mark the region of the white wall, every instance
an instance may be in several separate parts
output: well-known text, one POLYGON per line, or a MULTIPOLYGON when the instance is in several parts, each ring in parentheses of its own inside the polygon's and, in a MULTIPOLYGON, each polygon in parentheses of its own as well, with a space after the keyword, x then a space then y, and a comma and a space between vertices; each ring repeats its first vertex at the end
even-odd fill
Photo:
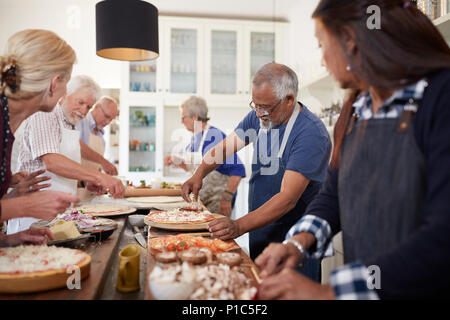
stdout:
POLYGON ((1 0, 0 5, 0 46, 2 54, 5 50, 8 37, 20 30, 31 28, 39 28, 51 30, 56 33, 64 39, 73 47, 77 54, 77 64, 74 66, 73 75, 82 74, 86 74, 90 75, 104 88, 120 88, 120 67, 121 65, 119 61, 107 60, 96 56, 95 51, 96 46, 95 39, 95 4, 99 1, 91 0, 44 0, 40 1, 32 0, 1 0))

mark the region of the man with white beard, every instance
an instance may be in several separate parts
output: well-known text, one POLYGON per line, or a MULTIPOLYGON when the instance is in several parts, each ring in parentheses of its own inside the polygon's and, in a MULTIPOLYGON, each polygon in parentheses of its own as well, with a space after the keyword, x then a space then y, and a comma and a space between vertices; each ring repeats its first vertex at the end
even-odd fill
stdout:
MULTIPOLYGON (((323 122, 304 105, 297 101, 298 79, 294 71, 282 64, 269 63, 261 68, 254 76, 252 84, 252 100, 250 104, 251 111, 241 122, 235 130, 206 154, 201 164, 190 179, 183 184, 182 196, 189 202, 190 191, 196 196, 202 185, 203 178, 224 160, 250 143, 254 145, 254 156, 252 164, 252 173, 249 183, 249 213, 235 221, 228 217, 214 220, 208 226, 212 236, 224 240, 236 238, 249 231, 250 257, 254 259, 272 242, 283 242, 288 231, 303 215, 307 206, 318 192, 325 174, 331 150, 331 141, 323 122)), ((300 271, 314 280, 319 279, 320 261, 309 260, 300 271)), ((288 243, 286 245, 297 247, 296 244, 288 243)))
MULTIPOLYGON (((48 170, 45 174, 51 178, 48 182, 52 185, 47 189, 77 194, 77 181, 85 182, 90 190, 100 193, 109 192, 116 198, 124 196, 125 189, 121 181, 108 175, 93 169, 85 167, 80 164, 83 153, 80 149, 79 131, 75 130, 75 126, 85 117, 89 110, 100 96, 100 86, 91 78, 84 75, 72 77, 67 86, 67 92, 60 100, 52 112, 38 112, 24 121, 23 138, 19 152, 18 171, 33 172, 42 169, 48 170)), ((8 225, 8 234, 28 229, 35 220, 34 218, 21 218, 9 220, 8 225)))

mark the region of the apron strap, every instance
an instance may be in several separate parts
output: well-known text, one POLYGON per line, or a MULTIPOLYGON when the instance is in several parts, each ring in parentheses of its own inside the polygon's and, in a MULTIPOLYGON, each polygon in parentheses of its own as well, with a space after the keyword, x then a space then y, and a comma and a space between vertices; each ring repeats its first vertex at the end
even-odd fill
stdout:
POLYGON ((278 154, 278 158, 282 158, 288 139, 292 130, 294 124, 300 111, 300 106, 298 102, 297 102, 294 110, 288 122, 283 138, 278 154))

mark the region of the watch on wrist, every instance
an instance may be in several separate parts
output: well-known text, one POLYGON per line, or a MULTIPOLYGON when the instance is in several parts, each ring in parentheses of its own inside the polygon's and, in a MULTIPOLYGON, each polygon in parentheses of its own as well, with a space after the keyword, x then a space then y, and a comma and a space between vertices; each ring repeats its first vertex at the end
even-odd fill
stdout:
POLYGON ((290 238, 288 239, 283 241, 282 245, 286 245, 289 243, 293 244, 299 251, 301 254, 301 261, 304 261, 306 258, 306 252, 304 248, 301 243, 296 240, 292 238, 290 238))

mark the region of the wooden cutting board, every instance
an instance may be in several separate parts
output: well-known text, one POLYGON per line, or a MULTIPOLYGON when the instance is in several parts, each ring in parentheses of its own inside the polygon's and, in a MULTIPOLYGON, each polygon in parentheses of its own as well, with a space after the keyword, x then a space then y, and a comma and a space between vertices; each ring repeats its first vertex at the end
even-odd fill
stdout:
POLYGON ((127 188, 125 192, 125 197, 141 197, 150 196, 181 196, 181 189, 161 189, 141 188, 127 188))

